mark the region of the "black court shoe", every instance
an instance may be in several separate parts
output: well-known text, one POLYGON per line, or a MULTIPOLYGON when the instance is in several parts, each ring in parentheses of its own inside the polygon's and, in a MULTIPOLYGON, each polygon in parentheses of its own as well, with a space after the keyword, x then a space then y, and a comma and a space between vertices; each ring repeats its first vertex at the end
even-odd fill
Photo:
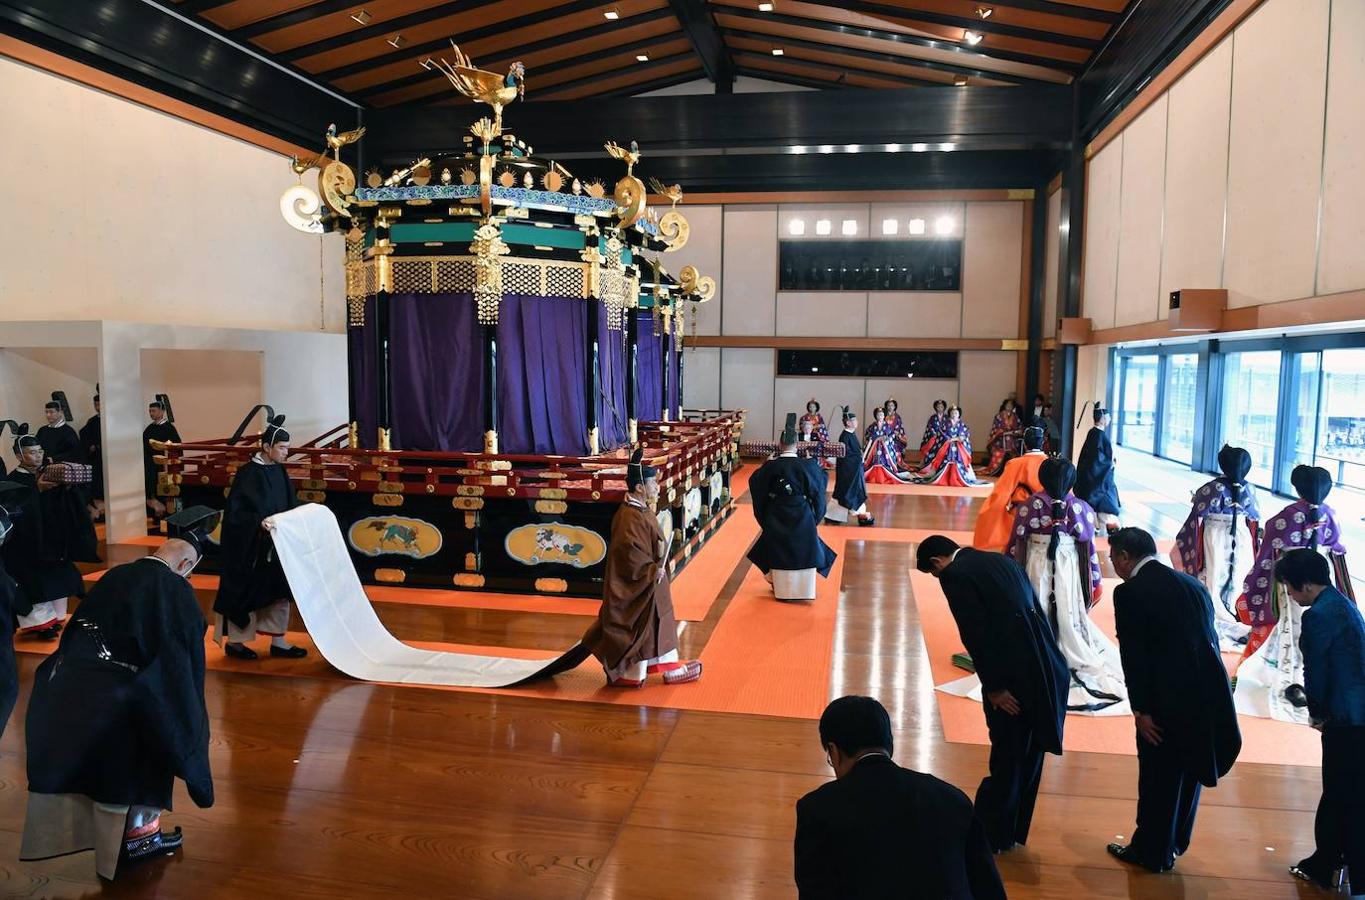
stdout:
POLYGON ((252 649, 244 645, 236 645, 228 642, 224 647, 224 652, 226 656, 237 659, 244 660, 255 660, 259 658, 258 654, 252 649))
POLYGON ((1293 706, 1301 709, 1307 707, 1308 701, 1304 686, 1297 684, 1292 684, 1284 690, 1284 698, 1293 706))
POLYGON ((1154 865, 1141 858, 1131 847, 1115 843, 1109 843, 1106 850, 1114 857, 1127 864, 1139 866, 1150 872, 1158 874, 1174 869, 1174 864, 1154 865))
POLYGON ((1310 883, 1319 888, 1329 891, 1336 891, 1336 872, 1326 877, 1306 864, 1308 860, 1304 860, 1289 867, 1289 873, 1295 878, 1310 883))
POLYGON ((298 646, 293 646, 286 648, 277 647, 272 644, 270 648, 270 656, 277 658, 290 658, 294 659, 306 657, 309 654, 306 648, 298 646))
POLYGON ((183 847, 183 834, 181 828, 177 826, 172 832, 155 832, 144 837, 125 840, 120 859, 120 863, 135 863, 160 856, 169 856, 183 847))

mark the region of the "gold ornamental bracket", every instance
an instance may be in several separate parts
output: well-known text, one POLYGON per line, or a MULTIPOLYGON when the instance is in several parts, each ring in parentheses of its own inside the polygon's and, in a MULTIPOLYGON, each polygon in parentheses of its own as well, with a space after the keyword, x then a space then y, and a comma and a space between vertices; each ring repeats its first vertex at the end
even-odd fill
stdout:
POLYGON ((694 265, 686 265, 680 271, 678 277, 679 288, 685 293, 697 295, 700 302, 707 302, 714 296, 716 288, 715 279, 709 276, 702 276, 694 265))
POLYGON ((644 185, 633 173, 633 168, 642 156, 636 141, 631 141, 628 149, 621 147, 613 141, 608 141, 603 147, 611 157, 626 163, 627 169, 626 175, 615 184, 613 199, 616 204, 620 227, 627 228, 635 224, 644 216, 647 206, 648 195, 644 185))
POLYGON ((512 63, 506 75, 501 75, 476 68, 472 60, 462 52, 456 43, 451 40, 455 61, 453 65, 442 58, 438 60, 430 58, 421 61, 420 65, 427 69, 434 68, 442 72, 459 93, 475 101, 491 106, 495 112, 487 140, 502 134, 502 110, 519 98, 524 99, 525 87, 525 68, 523 62, 517 61, 512 63))

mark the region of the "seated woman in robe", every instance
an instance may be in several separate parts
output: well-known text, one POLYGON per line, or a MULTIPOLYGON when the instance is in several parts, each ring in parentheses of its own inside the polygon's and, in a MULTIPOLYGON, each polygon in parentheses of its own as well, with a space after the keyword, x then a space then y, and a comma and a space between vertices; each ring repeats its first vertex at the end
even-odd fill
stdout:
POLYGON ((892 442, 898 467, 902 470, 908 469, 909 465, 904 456, 908 448, 908 439, 903 419, 899 414, 897 401, 890 397, 883 405, 887 425, 891 430, 892 442))
POLYGON ((803 440, 826 442, 830 439, 827 424, 821 413, 821 407, 818 401, 813 398, 806 403, 806 414, 801 417, 798 423, 797 431, 803 440))
POLYGON ((1247 480, 1252 461, 1247 450, 1225 445, 1217 456, 1223 475, 1208 482, 1195 492, 1190 513, 1177 536, 1172 558, 1174 566, 1201 581, 1208 591, 1213 602, 1215 631, 1219 634, 1221 651, 1241 653, 1247 642, 1251 628, 1237 618, 1236 603, 1241 587, 1252 568, 1259 544, 1260 518, 1254 490, 1247 480))
POLYGON ((1037 474, 1047 457, 1041 448, 1046 436, 1041 428, 1029 428, 1024 431, 1023 442, 1026 452, 1021 456, 1008 461, 980 513, 975 527, 973 545, 977 549, 1002 552, 1009 541, 1017 507, 1043 488, 1037 474))
POLYGON ((1006 552, 1025 568, 1072 675, 1067 707, 1069 712, 1096 714, 1125 714, 1129 712, 1125 682, 1118 648, 1087 615, 1101 595, 1101 572, 1095 544, 1095 514, 1088 504, 1074 495, 1075 469, 1067 459, 1047 459, 1038 470, 1043 487, 1016 510, 1014 528, 1006 552))
POLYGON ((1017 455, 1017 444, 1022 426, 1016 411, 1016 403, 1011 399, 1007 399, 1002 404, 993 420, 986 450, 990 455, 985 475, 997 478, 1003 471, 1006 463, 1017 455))
POLYGON ((928 418, 922 437, 920 452, 921 465, 932 459, 944 441, 944 434, 948 425, 948 403, 940 398, 934 402, 932 415, 928 418))
POLYGON ((864 436, 865 444, 863 460, 865 478, 868 483, 885 484, 898 484, 908 482, 908 476, 901 468, 900 457, 895 448, 895 437, 893 427, 887 422, 885 409, 881 407, 874 407, 873 412, 874 420, 867 428, 864 436))
POLYGON ((914 483, 944 486, 975 487, 982 486, 983 482, 977 479, 972 467, 972 452, 969 427, 962 421, 960 408, 953 406, 948 409, 948 423, 944 430, 942 443, 937 451, 911 478, 914 483))

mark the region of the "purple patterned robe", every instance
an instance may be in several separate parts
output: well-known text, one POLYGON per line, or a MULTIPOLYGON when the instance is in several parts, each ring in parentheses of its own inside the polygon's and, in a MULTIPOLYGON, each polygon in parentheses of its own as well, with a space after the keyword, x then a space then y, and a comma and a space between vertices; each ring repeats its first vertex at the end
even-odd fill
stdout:
POLYGON ((885 422, 892 430, 893 443, 898 460, 902 458, 908 446, 908 438, 902 417, 897 412, 888 415, 885 422))
POLYGON ((937 414, 931 415, 927 421, 923 434, 921 445, 921 455, 926 462, 934 456, 945 439, 944 435, 949 426, 949 419, 946 413, 941 416, 937 414))
POLYGON ((899 455, 896 451, 894 428, 885 420, 880 424, 874 422, 865 429, 864 440, 865 445, 864 456, 864 469, 869 470, 878 465, 882 466, 889 474, 896 475, 904 471, 899 455))
MULTIPOLYGON (((1075 542, 1080 570, 1080 580, 1086 591, 1085 603, 1088 609, 1098 601, 1102 588, 1102 573, 1095 541, 1096 521, 1093 509, 1073 493, 1068 493, 1065 519, 1062 525, 1062 533, 1071 536, 1075 542)), ((1009 541, 1004 553, 1025 566, 1029 539, 1033 535, 1051 536, 1053 530, 1052 499, 1045 491, 1037 491, 1016 508, 1009 541)))
POLYGON ((1197 578, 1204 570, 1204 560, 1203 519, 1210 514, 1231 515, 1235 508, 1239 516, 1247 519, 1253 541, 1253 547, 1257 547, 1258 527, 1260 516, 1254 492, 1248 485, 1240 492, 1242 503, 1236 502, 1227 483, 1221 479, 1215 479, 1208 482, 1195 492, 1190 513, 1176 537, 1176 542, 1183 571, 1197 578))
MULTIPOLYGON (((1243 586, 1244 595, 1238 602, 1238 612, 1243 621, 1255 628, 1272 625, 1278 618, 1275 593, 1274 566, 1280 555, 1289 550, 1309 546, 1310 531, 1307 527, 1310 504, 1303 500, 1298 500, 1264 522, 1264 531, 1252 570, 1247 576, 1243 586)), ((1329 549, 1333 555, 1344 555, 1346 551, 1341 541, 1342 533, 1330 506, 1321 503, 1319 510, 1317 547, 1329 549)), ((1348 576, 1338 567, 1337 576, 1338 588, 1348 595, 1354 597, 1348 576)))

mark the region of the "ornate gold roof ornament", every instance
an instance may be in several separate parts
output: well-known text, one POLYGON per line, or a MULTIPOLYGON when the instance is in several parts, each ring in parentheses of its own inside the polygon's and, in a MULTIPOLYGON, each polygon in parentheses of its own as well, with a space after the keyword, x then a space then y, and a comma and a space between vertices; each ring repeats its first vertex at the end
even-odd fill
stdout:
POLYGON ((625 228, 634 225, 644 214, 647 202, 647 193, 644 185, 633 173, 633 168, 642 155, 636 142, 631 141, 629 150, 622 148, 613 141, 608 141, 604 146, 609 155, 627 164, 627 174, 615 184, 614 199, 617 206, 621 227, 625 228))
POLYGON ((492 138, 502 134, 502 110, 517 99, 524 98, 525 68, 522 62, 517 61, 512 64, 505 76, 475 68, 471 59, 464 54, 452 39, 455 61, 453 65, 444 59, 429 61, 443 73, 459 93, 471 99, 491 106, 496 114, 492 123, 492 138))

